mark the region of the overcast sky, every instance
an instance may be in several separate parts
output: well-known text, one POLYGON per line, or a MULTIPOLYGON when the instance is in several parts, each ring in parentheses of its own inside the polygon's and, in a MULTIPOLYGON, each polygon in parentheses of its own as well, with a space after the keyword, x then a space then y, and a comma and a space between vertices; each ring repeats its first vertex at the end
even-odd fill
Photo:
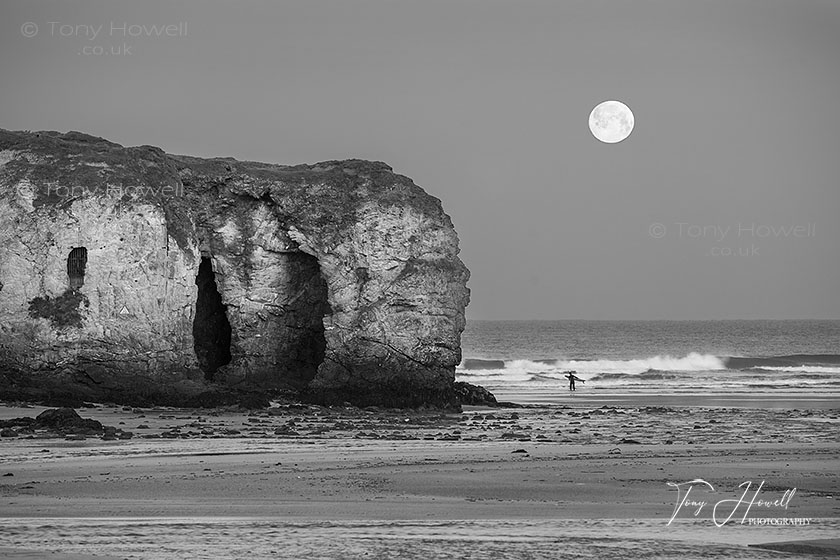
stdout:
POLYGON ((126 145, 152 144, 172 153, 215 156, 288 164, 354 157, 384 161, 442 200, 460 235, 463 259, 472 272, 469 319, 575 319, 840 318, 840 31, 840 3, 835 0, 555 1, 504 0, 167 1, 159 2, 3 0, 0 15, 0 129, 79 130, 126 145), (636 125, 631 137, 618 144, 602 144, 590 134, 586 120, 593 106, 606 99, 619 99, 634 110, 636 125), (158 37, 150 26, 168 24, 170 36, 158 37))

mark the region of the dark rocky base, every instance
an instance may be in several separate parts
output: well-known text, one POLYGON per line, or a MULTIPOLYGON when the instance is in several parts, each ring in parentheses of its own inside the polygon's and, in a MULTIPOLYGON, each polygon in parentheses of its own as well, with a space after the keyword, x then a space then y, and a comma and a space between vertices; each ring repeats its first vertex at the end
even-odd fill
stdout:
POLYGON ((93 402, 142 407, 155 405, 194 408, 206 408, 239 404, 254 409, 267 407, 272 394, 262 391, 224 387, 204 382, 183 382, 170 387, 126 383, 122 386, 98 386, 94 383, 86 384, 77 381, 74 376, 62 375, 46 377, 32 377, 0 374, 0 400, 38 403, 45 406, 79 408, 93 402))
POLYGON ((114 392, 98 393, 70 388, 62 389, 5 388, 0 391, 0 400, 40 404, 44 406, 79 408, 85 407, 89 403, 111 403, 137 407, 160 406, 191 408, 212 408, 221 406, 238 405, 248 409, 268 408, 271 394, 244 391, 238 392, 210 388, 192 395, 187 395, 165 392, 148 392, 141 395, 136 395, 114 392))
POLYGON ((416 387, 408 390, 403 386, 397 387, 383 385, 365 389, 359 388, 349 388, 341 390, 306 390, 300 396, 304 402, 323 405, 347 405, 362 407, 376 406, 386 408, 401 408, 406 409, 429 408, 447 410, 460 410, 460 403, 452 387, 442 388, 416 387))
POLYGON ((271 400, 296 401, 314 405, 367 407, 372 406, 399 409, 416 409, 423 408, 459 411, 462 405, 505 406, 511 403, 499 403, 491 393, 482 387, 460 382, 442 388, 391 383, 369 386, 321 390, 307 389, 299 392, 288 390, 267 390, 250 387, 233 388, 203 381, 183 382, 171 387, 136 384, 132 386, 127 383, 120 387, 85 384, 67 376, 41 378, 41 382, 36 386, 32 384, 30 376, 0 375, 0 400, 38 403, 45 406, 79 408, 84 407, 86 403, 109 403, 137 407, 162 406, 189 408, 209 408, 238 405, 246 409, 267 409, 271 400))

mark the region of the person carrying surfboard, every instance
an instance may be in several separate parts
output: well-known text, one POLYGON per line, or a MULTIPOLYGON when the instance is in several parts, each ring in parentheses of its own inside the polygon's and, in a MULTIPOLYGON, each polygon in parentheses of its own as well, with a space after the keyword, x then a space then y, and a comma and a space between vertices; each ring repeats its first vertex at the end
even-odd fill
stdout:
POLYGON ((567 371, 565 377, 569 378, 569 391, 576 391, 575 385, 575 381, 579 381, 584 384, 586 381, 580 378, 575 375, 576 371, 567 371))

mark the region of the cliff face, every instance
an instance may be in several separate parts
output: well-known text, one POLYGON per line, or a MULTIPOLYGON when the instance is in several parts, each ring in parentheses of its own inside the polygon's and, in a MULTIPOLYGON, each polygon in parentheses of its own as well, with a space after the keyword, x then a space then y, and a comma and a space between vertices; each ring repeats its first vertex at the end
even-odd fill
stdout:
POLYGON ((296 390, 314 401, 399 406, 456 404, 453 386, 468 293, 468 272, 458 257, 458 238, 439 201, 382 163, 353 160, 294 166, 175 156, 147 146, 130 148, 78 133, 25 133, 0 130, 0 399, 64 395, 122 402, 191 403, 207 396, 251 391, 296 390))

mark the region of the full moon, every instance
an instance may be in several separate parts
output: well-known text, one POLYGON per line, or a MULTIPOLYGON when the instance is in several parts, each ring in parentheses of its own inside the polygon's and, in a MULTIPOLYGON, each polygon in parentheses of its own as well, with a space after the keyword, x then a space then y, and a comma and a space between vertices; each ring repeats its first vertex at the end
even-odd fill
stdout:
POLYGON ((612 100, 599 103, 591 112, 589 118, 589 126, 592 133, 597 139, 605 143, 618 143, 630 135, 634 127, 634 116, 631 110, 623 102, 612 100))

